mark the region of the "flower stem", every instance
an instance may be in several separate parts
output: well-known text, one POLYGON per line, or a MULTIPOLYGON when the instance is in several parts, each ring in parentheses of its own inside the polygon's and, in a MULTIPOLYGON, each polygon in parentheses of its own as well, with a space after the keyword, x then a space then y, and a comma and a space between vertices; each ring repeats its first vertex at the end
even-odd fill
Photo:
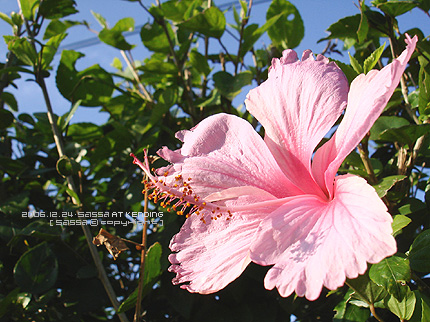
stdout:
POLYGON ((384 322, 384 320, 377 315, 374 304, 370 304, 369 307, 372 314, 375 318, 377 320, 380 322, 384 322))
MULTIPOLYGON (((140 267, 138 287, 138 291, 134 318, 134 322, 139 322, 141 318, 141 310, 142 294, 144 278, 145 255, 146 255, 147 228, 148 225, 146 219, 144 222, 142 232, 142 238, 141 247, 142 245, 141 254, 140 267)), ((147 213, 148 207, 148 191, 149 190, 145 189, 144 202, 144 213, 147 213)))

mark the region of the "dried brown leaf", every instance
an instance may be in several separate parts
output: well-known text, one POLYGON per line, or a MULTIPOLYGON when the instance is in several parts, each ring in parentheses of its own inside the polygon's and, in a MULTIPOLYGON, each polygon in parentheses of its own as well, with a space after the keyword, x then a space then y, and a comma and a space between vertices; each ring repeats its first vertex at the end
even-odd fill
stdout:
POLYGON ((121 252, 129 249, 121 238, 109 233, 105 229, 101 228, 98 235, 97 236, 93 238, 93 244, 97 246, 104 245, 113 257, 115 261, 121 252))

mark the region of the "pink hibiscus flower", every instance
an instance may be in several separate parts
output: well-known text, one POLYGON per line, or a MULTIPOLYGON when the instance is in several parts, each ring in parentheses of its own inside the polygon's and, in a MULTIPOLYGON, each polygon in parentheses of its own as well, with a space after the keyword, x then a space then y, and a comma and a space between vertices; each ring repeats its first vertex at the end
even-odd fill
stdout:
POLYGON ((294 292, 311 300, 318 298, 323 287, 333 290, 343 285, 346 278, 354 278, 366 271, 368 263, 376 263, 396 252, 396 242, 392 235, 391 216, 373 188, 362 178, 352 175, 335 175, 344 159, 358 144, 380 114, 397 86, 408 61, 415 48, 417 38, 406 35, 407 48, 400 57, 379 71, 373 70, 356 78, 349 89, 347 80, 337 65, 319 54, 315 60, 311 51, 305 51, 300 62, 295 51, 285 50, 281 59, 273 59, 268 80, 247 95, 246 107, 265 129, 264 141, 248 122, 234 115, 220 114, 208 117, 191 130, 178 132, 176 137, 183 142, 182 148, 172 151, 165 147, 157 153, 172 164, 151 173, 145 154, 145 163, 133 159, 147 175, 146 188, 153 189, 151 199, 181 214, 189 212, 181 231, 171 239, 170 271, 177 273, 173 282, 190 291, 206 294, 218 291, 238 277, 251 261, 261 265, 272 265, 264 280, 266 289, 277 287, 281 296, 288 296, 294 292), (315 152, 315 148, 345 109, 344 116, 333 137, 315 152))

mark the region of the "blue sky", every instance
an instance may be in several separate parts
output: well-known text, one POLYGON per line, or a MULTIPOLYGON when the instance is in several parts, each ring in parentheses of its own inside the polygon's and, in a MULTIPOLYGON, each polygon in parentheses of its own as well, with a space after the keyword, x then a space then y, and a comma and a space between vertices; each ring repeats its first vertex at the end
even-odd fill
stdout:
MULTIPOLYGON (((305 30, 305 36, 300 45, 295 49, 299 54, 306 49, 311 49, 316 53, 321 52, 325 46, 325 42, 317 44, 317 40, 327 36, 326 29, 333 23, 346 16, 357 14, 359 11, 356 5, 358 1, 348 0, 290 0, 298 9, 304 22, 305 30)), ((134 18, 136 25, 141 25, 151 20, 147 13, 136 3, 119 0, 76 0, 79 13, 66 18, 73 20, 87 20, 93 29, 100 30, 101 28, 91 14, 91 10, 104 16, 112 27, 120 19, 126 17, 134 18)), ((79 60, 76 67, 81 70, 94 64, 100 64, 103 68, 112 71, 111 63, 115 57, 121 58, 119 51, 102 43, 93 46, 77 49, 86 56, 79 60)), ((46 111, 42 96, 34 82, 28 82, 24 79, 17 81, 18 91, 11 91, 18 98, 19 112, 29 113, 46 111)), ((399 17, 399 27, 402 32, 412 27, 420 27, 426 36, 430 34, 430 20, 421 10, 415 9, 411 12, 399 17)), ((70 108, 70 103, 63 98, 56 89, 55 82, 55 75, 56 65, 51 76, 47 81, 47 84, 54 108, 55 113, 61 115, 67 112, 70 108)), ((98 108, 90 108, 80 107, 72 121, 103 123, 108 116, 98 112, 98 108)), ((81 25, 70 29, 68 37, 63 41, 63 46, 96 36, 81 25)), ((251 16, 251 23, 264 23, 267 9, 271 1, 254 0, 251 16)), ((148 53, 141 44, 139 34, 127 38, 128 42, 138 45, 133 52, 134 59, 141 60, 147 57, 148 53)), ((8 14, 12 11, 18 11, 18 6, 16 0, 0 0, 0 10, 8 14)), ((0 35, 10 34, 10 26, 0 19, 0 35)), ((1 40, 0 49, 0 61, 4 62, 7 49, 5 44, 1 40)), ((236 46, 233 39, 225 34, 223 38, 227 47, 236 46)), ((264 35, 256 46, 267 45, 271 42, 268 37, 264 35)), ((234 2, 231 0, 219 0, 213 3, 220 6, 234 2)), ((143 0, 144 4, 149 6, 151 1, 143 0)), ((53 63, 58 64, 59 57, 58 55, 53 63)), ((370 4, 370 0, 365 2, 370 4)))

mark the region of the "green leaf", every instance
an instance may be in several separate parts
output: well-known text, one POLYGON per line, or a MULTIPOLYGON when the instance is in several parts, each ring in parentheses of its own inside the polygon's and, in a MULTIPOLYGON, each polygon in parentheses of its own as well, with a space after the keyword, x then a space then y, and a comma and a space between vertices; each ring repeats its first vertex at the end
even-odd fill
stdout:
POLYGON ((0 299, 0 318, 4 317, 8 312, 10 306, 18 301, 19 296, 23 294, 22 292, 21 294, 19 288, 15 288, 15 289, 11 291, 8 295, 0 299))
POLYGON ((66 33, 62 33, 57 35, 50 38, 43 48, 42 55, 42 69, 48 69, 50 64, 52 61, 55 55, 62 40, 66 37, 66 33))
POLYGON ((34 47, 33 47, 28 39, 15 37, 5 36, 5 40, 8 45, 9 50, 13 52, 17 57, 19 59, 26 65, 35 66, 38 61, 38 55, 34 47))
MULTIPOLYGON (((142 293, 142 298, 146 296, 149 292, 154 284, 162 273, 160 260, 161 258, 162 248, 160 243, 156 242, 148 249, 145 255, 144 275, 142 293)), ((118 313, 126 312, 127 311, 135 306, 137 299, 138 291, 137 287, 133 292, 120 306, 117 312, 118 313)))
POLYGON ((362 1, 361 4, 360 8, 361 14, 360 23, 357 32, 357 37, 359 44, 362 44, 366 40, 369 28, 369 25, 367 17, 365 13, 366 9, 365 1, 362 1))
POLYGON ((343 300, 337 304, 334 310, 336 313, 333 318, 333 322, 366 322, 370 315, 369 309, 350 304, 349 302, 351 295, 354 292, 350 289, 345 295, 343 300))
POLYGON ((415 307, 416 299, 415 293, 411 291, 408 286, 408 290, 405 296, 402 301, 398 301, 394 296, 388 297, 385 301, 386 306, 390 309, 390 311, 399 317, 400 319, 405 320, 409 320, 412 316, 415 307))
POLYGON ((239 53, 240 57, 244 57, 251 49, 259 38, 275 23, 283 16, 283 14, 279 14, 267 20, 264 25, 260 27, 256 24, 250 24, 244 29, 242 45, 239 53))
POLYGON ((385 43, 382 45, 377 49, 365 60, 363 65, 364 73, 367 74, 370 70, 374 69, 373 68, 377 63, 381 56, 383 52, 385 47, 385 43))
POLYGON ((174 105, 177 101, 177 91, 170 88, 166 88, 161 94, 158 99, 160 103, 153 107, 149 120, 145 120, 145 124, 143 126, 137 122, 134 128, 136 130, 141 134, 144 134, 158 124, 165 114, 169 111, 170 107, 174 105))
POLYGON ((0 100, 4 101, 14 112, 17 112, 18 110, 18 105, 16 100, 13 94, 6 92, 2 92, 0 95, 0 100))
POLYGON ((430 298, 423 293, 418 290, 415 290, 414 293, 416 297, 416 303, 413 315, 412 316, 409 321, 411 322, 415 322, 430 321, 430 298))
POLYGON ((19 159, 12 159, 8 157, 0 155, 0 169, 5 172, 12 176, 19 176, 23 174, 28 168, 28 166, 23 162, 19 159))
POLYGON ((417 0, 418 2, 418 7, 423 10, 427 12, 430 10, 430 0, 417 0))
POLYGON ((362 301, 368 305, 374 304, 380 301, 386 297, 387 293, 384 288, 379 286, 375 283, 369 278, 369 272, 367 271, 364 275, 360 275, 356 278, 352 280, 347 280, 348 284, 354 291, 352 297, 362 301))
POLYGON ((385 13, 393 17, 399 16, 405 13, 418 6, 418 3, 415 1, 406 1, 390 0, 392 1, 377 3, 379 2, 375 1, 372 3, 379 9, 385 13))
POLYGON ((221 94, 230 99, 232 99, 241 92, 242 88, 246 85, 252 84, 252 79, 253 77, 251 71, 246 71, 238 74, 234 76, 225 71, 221 71, 213 74, 213 80, 215 84, 215 87, 219 90, 221 94))
POLYGON ((280 49, 294 48, 299 45, 304 36, 304 24, 299 12, 295 6, 286 0, 273 0, 266 14, 266 20, 281 14, 283 17, 273 24, 267 31, 270 38, 276 47, 280 49))
POLYGON ((109 29, 106 27, 102 30, 100 32, 98 36, 100 40, 109 45, 121 50, 130 50, 135 46, 128 43, 123 35, 123 32, 129 32, 134 30, 134 19, 130 17, 124 18, 118 21, 113 28, 109 29))
POLYGON ((418 95, 419 110, 420 114, 426 115, 430 115, 430 66, 427 59, 423 56, 419 56, 418 59, 420 64, 419 79, 419 97, 418 95))
POLYGON ((389 129, 395 129, 400 127, 409 125, 410 123, 409 121, 404 118, 396 116, 380 116, 375 122, 371 129, 370 130, 370 135, 369 139, 372 140, 376 140, 380 139, 380 137, 381 133, 389 129))
POLYGON ((30 293, 39 294, 49 289, 54 286, 57 279, 58 271, 58 265, 56 256, 51 250, 46 242, 44 242, 30 249, 21 256, 14 268, 14 278, 16 283, 22 290, 30 292, 30 293))
POLYGON ((333 60, 342 71, 344 73, 348 80, 348 82, 350 85, 352 81, 357 77, 359 73, 356 72, 352 66, 344 63, 337 60, 333 60))
POLYGON ((39 220, 32 221, 18 233, 18 235, 25 236, 32 236, 49 241, 50 240, 54 240, 59 239, 61 234, 61 230, 59 226, 52 225, 45 219, 50 215, 47 213, 45 213, 45 217, 39 220))
POLYGON ((68 28, 69 28, 76 25, 80 25, 81 23, 76 21, 64 20, 66 21, 61 21, 57 19, 55 19, 50 21, 50 22, 46 28, 43 38, 45 40, 66 32, 68 28))
POLYGON ((32 21, 34 17, 34 14, 39 5, 40 0, 19 0, 21 10, 24 17, 26 19, 30 21, 32 21))
POLYGON ((66 118, 63 123, 61 129, 63 132, 69 124, 70 121, 73 116, 77 110, 80 105, 82 101, 80 100, 77 101, 77 102, 73 104, 70 110, 67 114, 66 118))
POLYGON ((147 72, 155 73, 160 74, 176 74, 177 72, 177 68, 175 64, 170 62, 165 62, 153 56, 149 59, 145 59, 145 61, 143 65, 138 67, 138 69, 147 72))
POLYGON ((75 68, 76 60, 84 56, 81 53, 68 50, 63 50, 57 72, 56 79, 57 87, 62 95, 67 99, 73 103, 82 100, 81 106, 99 106, 109 101, 114 89, 114 85, 112 76, 98 65, 94 65, 82 71, 78 72, 75 68))
POLYGON ((363 68, 358 61, 354 57, 349 54, 351 53, 348 53, 349 55, 351 65, 355 71, 359 74, 362 74, 363 72, 363 68))
POLYGON ((57 162, 56 164, 56 168, 59 174, 64 177, 77 174, 78 173, 80 169, 80 165, 72 158, 66 157, 68 156, 63 155, 57 162))
POLYGON ((211 70, 208 63, 206 58, 196 50, 192 50, 190 53, 189 58, 190 63, 192 67, 196 68, 198 72, 207 76, 210 74, 211 70))
POLYGON ((396 236, 400 233, 402 229, 408 225, 412 220, 408 217, 404 215, 395 215, 393 219, 392 227, 393 231, 392 235, 395 236, 396 236))
POLYGON ((161 9, 157 6, 152 6, 150 9, 151 14, 158 16, 162 16, 175 22, 181 22, 184 20, 184 16, 187 11, 192 5, 194 2, 194 0, 185 0, 179 1, 175 0, 172 0, 161 3, 161 9))
MULTIPOLYGON (((28 190, 23 192, 19 193, 10 197, 4 201, 1 201, 0 206, 1 204, 1 206, 0 210, 6 214, 13 215, 17 215, 15 214, 20 213, 28 211, 29 198, 29 194, 28 190)), ((0 156, 0 165, 3 166, 2 162, 5 158, 10 160, 12 159, 8 158, 0 156)))
POLYGON ((74 198, 73 203, 77 205, 81 205, 81 202, 79 197, 76 192, 67 187, 66 186, 66 191, 69 196, 70 196, 73 200, 74 198))
POLYGON ((418 235, 415 239, 410 248, 408 256, 410 263, 411 268, 416 271, 426 273, 430 272, 430 229, 427 229, 418 235))
POLYGON ((396 183, 407 177, 403 175, 392 175, 394 176, 389 176, 382 179, 378 184, 374 185, 373 186, 377 193, 380 198, 384 197, 387 193, 387 191, 391 189, 396 183))
POLYGON ((389 129, 381 133, 379 137, 380 140, 392 142, 397 142, 402 145, 406 145, 413 146, 414 142, 419 138, 424 135, 428 134, 430 130, 430 124, 422 124, 418 125, 413 124, 404 126, 394 129, 389 129))
POLYGON ((403 200, 407 202, 406 204, 398 208, 399 213, 402 215, 407 215, 422 211, 426 211, 427 207, 425 203, 423 201, 413 198, 409 198, 405 200, 403 200))
MULTIPOLYGON (((170 53, 170 45, 166 34, 164 30, 158 23, 154 22, 153 24, 147 23, 141 28, 140 35, 143 45, 151 51, 163 53, 167 54, 170 53)), ((166 27, 171 40, 174 41, 175 35, 172 29, 170 24, 166 23, 166 27)))
POLYGON ((9 16, 2 12, 0 12, 0 19, 4 20, 6 22, 12 26, 13 28, 14 24, 12 20, 9 16))
POLYGON ((79 11, 75 8, 76 4, 74 0, 43 0, 41 2, 39 11, 42 16, 48 19, 58 19, 78 12, 79 11))
POLYGON ((201 108, 208 106, 217 105, 219 105, 221 102, 221 96, 218 90, 216 89, 214 89, 211 94, 207 99, 198 100, 196 103, 197 106, 201 108))
POLYGON ((357 39, 357 33, 361 20, 361 13, 353 16, 349 16, 341 19, 335 23, 329 26, 327 30, 331 34, 327 37, 317 41, 320 42, 324 40, 333 39, 339 39, 344 40, 348 38, 353 39, 357 39))
POLYGON ((102 15, 92 11, 91 9, 91 13, 97 21, 101 26, 102 28, 107 29, 108 27, 107 21, 106 20, 102 15))
POLYGON ((204 10, 204 11, 193 16, 189 19, 183 22, 178 24, 179 27, 185 28, 191 31, 198 32, 206 36, 220 39, 223 34, 226 26, 226 20, 224 14, 216 7, 211 7, 204 10))
POLYGON ((68 131, 68 136, 74 141, 79 142, 77 143, 93 140, 99 140, 103 134, 101 127, 95 124, 85 122, 87 123, 75 123, 70 125, 68 131))
POLYGON ((13 114, 9 111, 5 109, 0 109, 0 130, 3 130, 7 128, 13 124, 14 118, 13 114))
POLYGON ((388 293, 394 296, 398 301, 402 301, 407 294, 408 286, 405 284, 411 280, 411 274, 409 264, 409 260, 407 259, 396 256, 392 256, 384 259, 382 261, 376 264, 372 265, 369 271, 369 275, 370 279, 378 285, 384 287, 384 289, 388 291, 388 293))

